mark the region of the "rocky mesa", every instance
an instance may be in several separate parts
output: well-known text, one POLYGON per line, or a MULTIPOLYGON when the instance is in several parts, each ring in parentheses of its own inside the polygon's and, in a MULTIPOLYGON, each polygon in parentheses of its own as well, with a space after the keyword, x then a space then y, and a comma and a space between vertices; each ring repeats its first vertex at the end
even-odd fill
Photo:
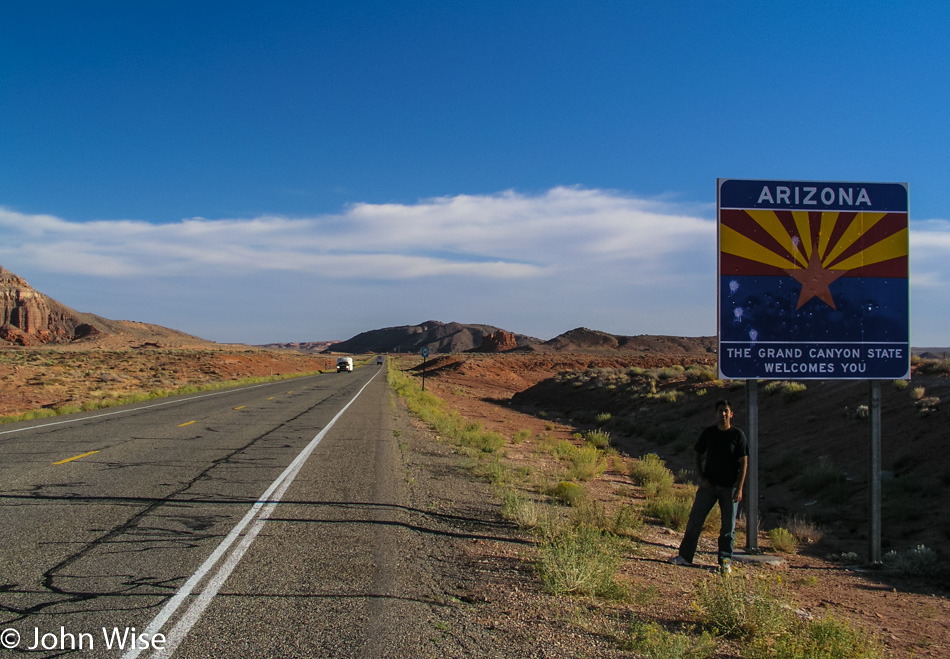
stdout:
POLYGON ((93 314, 79 312, 36 290, 21 277, 0 266, 0 345, 33 346, 78 344, 90 347, 119 347, 140 346, 169 347, 195 346, 208 347, 215 343, 185 333, 151 324, 131 321, 114 321, 93 314))

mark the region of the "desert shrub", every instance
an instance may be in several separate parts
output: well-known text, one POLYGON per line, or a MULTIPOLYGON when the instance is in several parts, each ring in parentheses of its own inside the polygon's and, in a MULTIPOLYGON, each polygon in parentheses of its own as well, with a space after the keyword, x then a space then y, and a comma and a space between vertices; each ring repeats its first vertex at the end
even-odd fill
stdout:
POLYGON ((910 394, 911 398, 915 400, 921 400, 924 396, 926 391, 924 387, 916 387, 911 390, 910 394))
POLYGON ((881 558, 885 567, 898 571, 902 574, 914 576, 919 575, 932 574, 938 566, 938 559, 935 551, 923 545, 918 546, 901 552, 890 551, 881 558))
POLYGON ((610 435, 608 432, 599 430, 591 430, 593 431, 588 431, 583 435, 583 439, 590 444, 599 449, 606 449, 610 444, 610 435))
POLYGON ((556 499, 564 504, 574 506, 586 499, 586 492, 582 486, 571 481, 561 481, 555 487, 551 494, 556 499))
POLYGON ((710 382, 716 380, 718 376, 716 370, 713 368, 697 364, 692 364, 686 370, 686 375, 696 379, 701 382, 710 382))
POLYGON ((509 485, 513 483, 517 480, 514 470, 506 463, 501 460, 500 456, 496 453, 487 453, 483 452, 478 454, 478 458, 472 467, 475 474, 484 478, 493 485, 509 485))
POLYGON ((55 415, 66 415, 76 413, 82 411, 82 407, 79 405, 64 405, 55 409, 55 415))
POLYGON ((759 642, 753 643, 746 653, 752 659, 762 658, 789 659, 813 659, 817 658, 838 659, 872 659, 885 657, 884 649, 880 640, 861 630, 853 628, 847 623, 829 617, 792 626, 789 632, 779 637, 774 643, 759 642))
POLYGON ((803 395, 806 390, 806 384, 795 382, 788 382, 782 389, 783 397, 785 401, 790 402, 798 399, 803 395))
POLYGON ((513 490, 511 490, 505 495, 501 509, 501 514, 503 518, 514 522, 519 528, 526 529, 532 529, 537 527, 541 520, 541 505, 513 490))
POLYGON ((595 422, 598 426, 602 426, 606 424, 611 421, 612 415, 609 413, 600 413, 595 416, 595 422))
POLYGON ((679 531, 684 530, 689 517, 695 488, 689 488, 684 492, 674 493, 670 492, 649 500, 644 509, 644 514, 666 527, 679 531))
POLYGON ((678 401, 682 396, 681 392, 677 390, 667 390, 660 393, 656 395, 656 398, 665 402, 669 402, 674 403, 678 401))
POLYGON ((567 440, 556 440, 551 447, 551 453, 556 457, 563 459, 570 459, 571 457, 578 449, 574 444, 567 440))
POLYGON ((854 552, 843 552, 841 553, 833 553, 826 556, 826 559, 832 562, 847 564, 852 564, 857 563, 860 559, 859 555, 854 552))
POLYGON ((576 447, 569 459, 570 464, 568 472, 570 478, 583 481, 588 481, 601 475, 605 472, 607 464, 606 459, 602 453, 592 446, 586 446, 582 447, 576 447))
POLYGON ((695 596, 701 620, 706 628, 719 635, 742 640, 748 640, 758 637, 775 638, 790 626, 791 609, 785 595, 778 586, 778 580, 756 575, 750 580, 735 578, 715 578, 698 581, 695 596))
POLYGON ((893 387, 897 390, 905 390, 909 385, 909 381, 903 379, 893 380, 893 387))
POLYGON ((504 437, 498 433, 484 430, 481 423, 475 422, 464 424, 460 432, 447 432, 450 436, 456 434, 461 444, 487 453, 494 453, 506 444, 504 437))
POLYGON ((772 548, 781 553, 792 554, 797 551, 797 539, 789 530, 780 527, 771 529, 768 533, 772 548))
POLYGON ((689 628, 681 632, 668 631, 655 622, 647 622, 634 617, 631 621, 627 634, 621 644, 623 650, 634 652, 635 656, 645 659, 702 659, 715 656, 717 647, 716 638, 706 630, 697 635, 689 628))
POLYGON ((613 600, 619 600, 629 596, 629 589, 618 582, 616 576, 622 561, 623 542, 618 538, 589 527, 566 528, 561 527, 544 535, 538 548, 537 569, 544 590, 555 595, 578 595, 595 596, 613 600))
POLYGON ((598 501, 584 498, 571 508, 568 518, 571 525, 575 527, 585 526, 591 528, 601 531, 610 531, 611 523, 604 504, 598 501))
POLYGON ((684 374, 685 370, 681 365, 675 365, 670 367, 658 369, 654 371, 656 378, 662 380, 668 380, 680 377, 684 374))
POLYGON ((639 485, 653 497, 669 492, 674 484, 674 477, 671 471, 666 467, 666 463, 656 454, 647 454, 632 462, 629 470, 629 474, 634 484, 639 485))
POLYGON ((623 505, 619 507, 611 520, 611 526, 608 530, 619 536, 634 536, 643 527, 644 521, 643 516, 639 510, 635 507, 623 505))
POLYGON ((751 659, 810 659, 814 658, 843 659, 873 659, 883 656, 883 647, 879 639, 831 618, 814 620, 808 620, 796 611, 795 606, 782 587, 780 578, 773 579, 763 576, 756 576, 751 579, 721 578, 706 579, 697 584, 696 601, 703 627, 715 634, 738 639, 743 643, 742 656, 751 659))
POLYGON ((792 516, 786 520, 785 526, 799 542, 807 544, 816 544, 821 541, 824 534, 822 530, 814 523, 796 516, 792 516))
POLYGON ((520 429, 512 435, 511 440, 513 444, 519 444, 523 442, 528 439, 531 435, 531 431, 526 429, 520 429))
POLYGON ((786 381, 782 381, 774 380, 767 382, 763 388, 764 393, 771 395, 781 391, 782 387, 789 383, 786 381))

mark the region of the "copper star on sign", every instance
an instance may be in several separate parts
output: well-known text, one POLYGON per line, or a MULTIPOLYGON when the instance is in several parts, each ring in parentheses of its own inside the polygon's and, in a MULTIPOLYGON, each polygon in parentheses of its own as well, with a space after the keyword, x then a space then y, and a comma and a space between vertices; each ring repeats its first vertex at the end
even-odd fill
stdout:
POLYGON ((826 269, 822 266, 816 245, 812 251, 807 267, 803 269, 785 269, 786 273, 802 284, 800 295, 796 309, 800 308, 812 298, 817 297, 833 309, 836 309, 829 287, 831 283, 844 275, 847 271, 826 269))

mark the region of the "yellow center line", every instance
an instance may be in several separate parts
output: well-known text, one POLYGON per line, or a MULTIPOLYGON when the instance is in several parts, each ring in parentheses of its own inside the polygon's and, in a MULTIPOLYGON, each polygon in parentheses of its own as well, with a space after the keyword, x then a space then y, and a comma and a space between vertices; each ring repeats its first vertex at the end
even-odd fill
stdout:
POLYGON ((273 397, 268 397, 267 400, 273 400, 276 398, 272 396, 273 397))
POLYGON ((234 408, 232 409, 238 410, 243 409, 247 406, 246 405, 242 405, 234 408))
POLYGON ((99 452, 98 450, 96 450, 85 453, 53 463, 53 465, 60 465, 76 460, 95 454, 99 452))
POLYGON ((183 427, 196 423, 196 421, 190 421, 178 425, 178 427, 183 427))

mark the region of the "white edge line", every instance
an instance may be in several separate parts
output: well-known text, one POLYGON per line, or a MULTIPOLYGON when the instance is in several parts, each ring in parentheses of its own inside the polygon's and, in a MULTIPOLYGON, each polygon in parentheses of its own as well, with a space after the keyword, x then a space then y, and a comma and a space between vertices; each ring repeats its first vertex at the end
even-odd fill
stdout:
MULTIPOLYGON (((181 642, 233 570, 262 527, 264 521, 271 513, 299 472, 304 463, 329 430, 375 378, 379 374, 378 370, 355 395, 310 442, 271 485, 205 561, 153 619, 141 635, 149 639, 154 637, 194 590, 255 517, 259 520, 211 579, 197 599, 186 611, 173 629, 166 645, 152 656, 170 656, 181 642)), ((121 659, 136 659, 144 648, 131 648, 121 659)))

